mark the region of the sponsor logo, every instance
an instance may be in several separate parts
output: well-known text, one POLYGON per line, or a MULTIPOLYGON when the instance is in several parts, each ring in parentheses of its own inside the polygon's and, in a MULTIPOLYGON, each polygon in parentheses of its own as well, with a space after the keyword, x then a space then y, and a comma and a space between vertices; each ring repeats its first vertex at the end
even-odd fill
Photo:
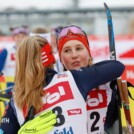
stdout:
POLYGON ((25 133, 34 133, 38 132, 38 130, 34 128, 32 129, 28 129, 26 128, 22 131, 25 133))
POLYGON ((100 90, 102 89, 98 90, 93 90, 89 92, 87 99, 87 110, 95 109, 102 108, 106 107, 107 105, 107 99, 106 90, 100 90))
POLYGON ((133 70, 129 70, 127 71, 126 72, 126 77, 129 79, 134 79, 134 71, 133 70))
POLYGON ((101 47, 101 44, 99 48, 97 45, 95 46, 96 45, 92 46, 92 50, 95 50, 91 52, 93 53, 91 55, 96 58, 100 57, 98 58, 103 57, 107 57, 109 54, 109 48, 107 44, 104 44, 106 45, 101 47))
POLYGON ((10 123, 10 119, 8 118, 2 118, 1 123, 10 123))
POLYGON ((43 97, 44 104, 43 109, 46 109, 61 102, 72 99, 74 99, 74 97, 71 90, 70 86, 68 82, 61 82, 57 84, 56 84, 53 86, 45 90, 46 92, 46 94, 44 98, 43 97))
POLYGON ((67 128, 69 129, 65 128, 62 129, 64 130, 58 130, 58 129, 53 133, 56 134, 74 134, 72 127, 67 128))
POLYGON ((77 69, 74 70, 81 71, 82 71, 82 69, 79 68, 77 69))
POLYGON ((119 56, 121 57, 119 58, 134 58, 134 49, 130 49, 132 50, 128 50, 119 56))
POLYGON ((125 70, 122 76, 122 79, 128 79, 126 80, 132 83, 134 83, 134 65, 126 65, 125 70))
POLYGON ((57 77, 58 78, 63 78, 68 76, 66 73, 62 72, 58 74, 57 77))
POLYGON ((79 108, 77 109, 72 109, 67 111, 68 113, 68 115, 73 115, 82 114, 82 110, 79 108))

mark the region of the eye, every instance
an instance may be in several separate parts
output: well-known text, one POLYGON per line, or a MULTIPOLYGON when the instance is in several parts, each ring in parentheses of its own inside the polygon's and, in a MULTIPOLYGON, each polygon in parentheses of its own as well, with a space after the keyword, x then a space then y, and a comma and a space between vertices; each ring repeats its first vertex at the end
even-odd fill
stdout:
POLYGON ((68 53, 72 50, 69 49, 66 49, 65 48, 64 53, 68 53))
POLYGON ((77 47, 76 50, 80 51, 80 50, 84 49, 81 47, 77 47))

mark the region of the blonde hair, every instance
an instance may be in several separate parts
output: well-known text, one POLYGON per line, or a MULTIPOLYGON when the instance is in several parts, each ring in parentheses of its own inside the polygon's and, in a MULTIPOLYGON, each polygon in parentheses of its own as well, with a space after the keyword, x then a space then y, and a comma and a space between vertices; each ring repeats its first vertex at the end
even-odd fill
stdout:
POLYGON ((16 60, 16 65, 15 84, 14 89, 15 93, 14 97, 16 105, 17 105, 19 109, 23 110, 23 109, 25 106, 27 110, 32 106, 36 107, 35 108, 35 112, 38 112, 41 108, 43 103, 42 102, 42 98, 43 86, 46 85, 45 80, 44 82, 46 75, 46 68, 42 65, 41 56, 41 47, 45 45, 47 41, 43 38, 38 36, 34 36, 32 37, 28 37, 22 41, 17 51, 16 60))

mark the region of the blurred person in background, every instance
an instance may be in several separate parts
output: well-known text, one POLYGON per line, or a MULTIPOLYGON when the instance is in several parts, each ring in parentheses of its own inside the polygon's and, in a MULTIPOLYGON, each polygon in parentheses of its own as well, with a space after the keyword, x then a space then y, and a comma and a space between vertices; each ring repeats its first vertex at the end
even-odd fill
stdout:
POLYGON ((0 72, 3 72, 4 74, 6 85, 5 89, 6 88, 14 85, 14 81, 15 69, 15 58, 16 50, 19 45, 19 44, 23 39, 29 35, 28 31, 28 27, 26 26, 19 26, 17 27, 11 27, 10 30, 12 32, 12 36, 14 40, 14 45, 9 46, 6 48, 4 48, 0 54, 0 72))
MULTIPOLYGON (((118 106, 115 93, 110 87, 110 82, 95 88, 89 92, 89 93, 86 99, 87 103, 87 109, 88 129, 88 134, 104 134, 104 127, 105 125, 105 130, 112 127, 115 122, 118 118, 118 106), (108 118, 107 122, 105 122, 106 118, 108 118), (108 115, 107 111, 110 111, 108 115)), ((79 69, 83 67, 89 67, 93 65, 92 57, 90 51, 89 45, 88 38, 85 32, 80 28, 76 26, 72 25, 63 28, 59 33, 59 35, 57 39, 59 56, 62 64, 63 64, 65 70, 79 69)), ((102 72, 104 71, 103 69, 102 72)), ((87 88, 88 90, 88 85, 87 88)))
POLYGON ((46 39, 47 39, 48 42, 51 43, 51 34, 47 28, 41 27, 36 27, 38 28, 34 28, 30 33, 30 36, 34 36, 38 35, 46 39))
POLYGON ((23 40, 20 45, 17 51, 16 60, 16 71, 15 78, 14 95, 10 102, 8 107, 2 120, 0 126, 0 131, 6 134, 25 134, 29 133, 34 134, 44 134, 48 126, 51 126, 51 118, 46 119, 48 114, 43 114, 50 110, 50 114, 55 112, 54 120, 52 121, 54 126, 52 130, 47 133, 52 134, 87 134, 87 118, 86 105, 85 101, 87 97, 88 92, 100 84, 107 82, 119 76, 123 73, 124 69, 124 65, 118 61, 104 61, 92 66, 93 67, 82 68, 79 70, 75 70, 65 71, 59 74, 53 69, 53 65, 55 60, 52 50, 47 40, 42 37, 38 36, 30 36, 23 40), (33 106, 34 111, 30 115, 26 123, 28 112, 33 106), (56 117, 56 122, 54 121, 56 117), (22 53, 24 54, 22 57, 22 53))
MULTIPOLYGON (((4 90, 7 92, 2 92, 8 99, 4 99, 4 96, 1 98, 6 101, 2 102, 0 102, 0 118, 1 118, 4 112, 5 108, 6 104, 7 106, 8 101, 12 95, 11 96, 14 83, 15 70, 16 60, 16 55, 15 57, 17 47, 18 47, 20 42, 29 35, 28 31, 28 27, 26 26, 17 26, 19 27, 14 27, 10 28, 11 33, 12 31, 12 36, 14 40, 14 45, 10 45, 6 47, 1 51, 0 56, 0 72, 3 72, 3 77, 4 75, 3 79, 4 79, 0 84, 1 92, 2 90, 4 91, 4 90)), ((23 57, 23 52, 22 55, 23 57)))
POLYGON ((62 30, 63 26, 58 26, 56 27, 51 29, 51 43, 53 50, 54 53, 57 53, 57 44, 56 40, 58 36, 58 33, 62 30))
POLYGON ((58 52, 57 48, 57 44, 56 40, 58 36, 58 34, 61 30, 63 27, 62 26, 58 26, 54 28, 51 30, 51 43, 55 58, 56 58, 55 70, 58 72, 59 72, 63 71, 63 67, 61 63, 60 64, 59 56, 57 50, 58 52))

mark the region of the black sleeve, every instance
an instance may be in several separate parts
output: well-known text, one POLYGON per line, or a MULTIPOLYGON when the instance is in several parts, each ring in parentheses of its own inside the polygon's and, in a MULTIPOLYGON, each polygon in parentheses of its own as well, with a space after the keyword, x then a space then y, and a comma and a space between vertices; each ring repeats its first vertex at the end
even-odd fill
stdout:
POLYGON ((17 119, 15 115, 15 113, 11 104, 11 103, 10 101, 7 110, 6 108, 5 114, 2 119, 0 125, 0 132, 4 131, 2 132, 5 134, 17 134, 19 129, 20 129, 20 126, 17 119))
POLYGON ((88 93, 91 89, 95 88, 100 85, 104 84, 120 76, 123 72, 125 68, 125 67, 122 63, 118 61, 113 61, 110 60, 106 61, 100 62, 90 67, 82 68, 79 70, 71 70, 71 72, 79 89, 82 94, 84 98, 85 100, 86 98, 88 93))

